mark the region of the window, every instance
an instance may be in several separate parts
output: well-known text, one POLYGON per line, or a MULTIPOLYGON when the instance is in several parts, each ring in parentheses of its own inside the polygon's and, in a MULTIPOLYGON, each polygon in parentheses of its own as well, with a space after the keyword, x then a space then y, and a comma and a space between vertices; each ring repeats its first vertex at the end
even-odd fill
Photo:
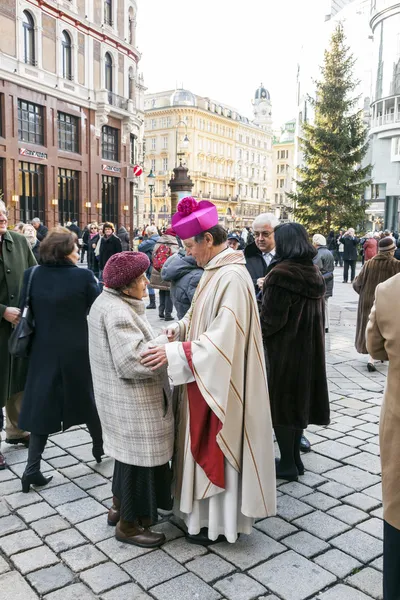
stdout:
POLYGON ((163 170, 164 172, 168 171, 168 158, 163 158, 163 170))
POLYGON ((119 157, 118 146, 118 130, 114 128, 107 126, 102 126, 102 158, 106 160, 118 161, 119 157))
POLYGON ((130 139, 130 162, 133 166, 137 164, 137 137, 133 134, 131 134, 130 139))
POLYGON ((72 170, 58 168, 58 200, 59 222, 62 224, 66 223, 75 219, 79 220, 79 197, 78 172, 72 170))
POLYGON ((112 12, 112 0, 104 0, 104 23, 111 26, 113 25, 112 12))
POLYGON ((157 121, 154 119, 151 121, 151 125, 152 129, 155 129, 157 125, 157 121))
POLYGON ((21 100, 18 100, 18 139, 21 141, 43 145, 44 140, 43 127, 43 107, 38 105, 21 100))
POLYGON ((111 92, 113 91, 113 65, 111 55, 107 52, 105 55, 105 86, 108 91, 111 92))
POLYGON ((60 112, 58 112, 58 146, 60 150, 78 153, 79 151, 79 118, 60 112))
POLYGON ((45 219, 44 184, 44 166, 33 163, 21 162, 19 164, 19 206, 20 210, 19 219, 24 222, 29 222, 35 217, 39 217, 44 223, 45 219))
POLYGON ((27 64, 36 65, 35 56, 35 39, 34 22, 30 12, 24 10, 23 15, 23 29, 24 51, 24 62, 27 64))
POLYGON ((151 161, 151 170, 154 172, 156 169, 156 161, 157 160, 153 159, 151 161))
POLYGON ((72 50, 71 39, 69 33, 63 30, 61 38, 62 42, 62 68, 63 78, 71 80, 72 78, 72 50))
POLYGON ((151 150, 156 150, 156 138, 151 138, 151 150))
POLYGON ((119 219, 118 218, 118 187, 119 181, 117 177, 102 175, 102 222, 108 221, 117 224, 119 219))
POLYGON ((279 165, 277 165, 277 171, 276 171, 278 175, 279 171, 279 165))
POLYGON ((278 203, 278 195, 279 194, 275 193, 275 203, 278 203))

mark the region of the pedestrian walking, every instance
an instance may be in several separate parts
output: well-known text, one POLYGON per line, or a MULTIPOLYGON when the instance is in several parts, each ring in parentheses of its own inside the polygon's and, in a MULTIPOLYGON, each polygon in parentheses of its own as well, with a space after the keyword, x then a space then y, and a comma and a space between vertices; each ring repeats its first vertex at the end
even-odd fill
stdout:
MULTIPOLYGON (((377 255, 365 263, 358 276, 353 283, 353 288, 359 295, 356 331, 355 347, 360 354, 368 354, 365 333, 369 317, 374 302, 376 286, 400 272, 400 262, 394 258, 394 254, 396 247, 392 237, 385 237, 380 240, 379 245, 379 251, 377 255)), ((371 372, 376 371, 375 363, 372 357, 368 355, 367 369, 371 372)))
POLYGON ((355 235, 354 229, 350 228, 339 240, 343 245, 344 249, 343 252, 344 268, 343 279, 343 283, 348 283, 348 276, 349 268, 351 271, 351 282, 353 282, 355 278, 356 271, 357 253, 357 247, 359 243, 359 239, 355 235))
MULTIPOLYGON (((148 238, 144 240, 139 244, 138 249, 139 252, 143 252, 149 258, 150 264, 148 269, 146 275, 150 282, 152 270, 152 259, 154 247, 160 236, 159 236, 157 228, 153 225, 151 225, 146 227, 145 232, 148 238)), ((146 309, 156 309, 155 290, 148 284, 149 303, 146 309)))
POLYGON ((324 307, 325 285, 324 280, 317 266, 312 263, 318 251, 310 244, 305 227, 295 223, 286 223, 275 228, 276 261, 272 263, 264 283, 261 313, 261 324, 266 358, 273 425, 280 452, 280 459, 277 463, 276 472, 277 478, 295 481, 304 473, 304 466, 300 457, 300 443, 302 432, 310 424, 325 426, 330 422, 330 413, 325 358, 324 307))
POLYGON ((105 288, 92 307, 89 317, 90 359, 93 374, 96 401, 103 429, 105 450, 115 461, 112 485, 113 503, 108 515, 108 523, 116 526, 116 538, 120 541, 146 548, 150 548, 161 545, 165 540, 164 534, 151 531, 150 526, 158 522, 158 509, 170 510, 171 506, 171 476, 169 464, 173 452, 174 438, 174 424, 171 393, 165 362, 155 371, 141 365, 141 355, 149 346, 169 342, 165 335, 156 338, 146 318, 143 299, 147 294, 147 279, 145 273, 151 263, 144 253, 123 252, 110 257, 103 274, 105 288))
POLYGON ((232 543, 236 541, 239 533, 251 534, 255 519, 275 515, 276 503, 273 443, 267 383, 258 311, 253 284, 246 267, 243 253, 234 251, 226 247, 227 232, 218 224, 219 219, 216 207, 208 201, 197 202, 192 198, 185 198, 178 204, 178 211, 172 218, 173 228, 181 239, 192 242, 191 254, 205 271, 198 287, 189 313, 169 330, 171 343, 150 349, 143 354, 142 365, 154 368, 163 365, 168 359, 169 374, 180 395, 175 470, 176 475, 174 513, 186 523, 189 542, 206 545, 222 536, 232 543))
MULTIPOLYGON (((20 317, 20 296, 23 280, 24 271, 37 263, 25 236, 15 232, 7 230, 8 216, 5 204, 0 200, 0 374, 0 433, 4 426, 3 406, 6 412, 6 443, 29 445, 29 433, 18 428, 18 420, 21 401, 26 380, 27 360, 25 359, 11 357, 8 350, 8 342, 14 326, 18 324, 20 317)), ((0 469, 4 469, 6 465, 4 456, 0 453, 0 469)))
POLYGON ((35 228, 30 224, 24 224, 21 232, 26 238, 31 248, 33 254, 35 258, 36 262, 39 262, 39 257, 40 243, 37 238, 37 234, 35 228))
POLYGON ((400 418, 398 384, 400 377, 400 323, 394 301, 400 294, 400 274, 398 274, 378 285, 375 292, 375 303, 370 314, 366 332, 366 342, 367 350, 373 359, 383 361, 390 361, 380 417, 380 427, 379 438, 382 473, 383 510, 384 525, 383 530, 383 599, 388 600, 398 600, 400 596, 400 465, 399 457, 400 451, 400 418))
POLYGON ((172 314, 173 306, 170 292, 171 286, 171 282, 162 279, 162 269, 167 259, 171 256, 179 252, 179 244, 173 230, 169 228, 158 240, 154 246, 152 256, 152 269, 150 281, 150 286, 154 289, 159 289, 159 315, 160 319, 165 319, 165 321, 169 321, 173 320, 172 314))
POLYGON ((323 235, 317 234, 313 236, 313 244, 317 250, 317 254, 314 258, 313 261, 318 267, 325 281, 326 288, 325 297, 325 332, 329 333, 330 322, 329 299, 333 296, 334 278, 334 258, 332 253, 327 246, 327 241, 323 235))
POLYGON ((124 226, 121 226, 118 230, 117 234, 121 242, 122 250, 123 251, 129 251, 130 249, 130 241, 129 234, 124 226))
POLYGON ((372 232, 368 232, 370 233, 367 233, 365 237, 366 237, 363 247, 364 253, 364 260, 365 262, 377 255, 378 251, 378 241, 374 236, 372 232))
POLYGON ((115 229, 113 223, 109 222, 105 222, 103 226, 103 236, 101 237, 99 251, 99 271, 100 279, 102 279, 102 272, 104 269, 106 264, 110 257, 117 253, 122 252, 122 247, 120 239, 115 235, 115 229))
MULTIPOLYGON (((342 243, 341 239, 344 234, 344 230, 340 230, 340 231, 336 238, 337 242, 338 250, 338 262, 340 267, 343 267, 344 247, 343 243, 342 243)), ((338 266, 337 262, 336 264, 335 262, 335 266, 338 266)))
POLYGON ((80 259, 81 265, 84 261, 85 255, 86 253, 87 259, 88 262, 89 239, 90 241, 90 225, 86 225, 82 234, 82 245, 80 255, 80 259))
POLYGON ((44 239, 48 232, 48 228, 42 224, 40 218, 36 217, 32 219, 31 223, 35 229, 37 234, 37 238, 40 242, 44 239))
MULTIPOLYGON (((27 464, 22 477, 22 492, 29 492, 30 485, 45 485, 52 479, 43 475, 40 470, 41 459, 49 435, 76 425, 86 424, 93 441, 92 453, 97 462, 101 462, 103 451, 101 427, 95 404, 89 360, 87 316, 91 305, 99 293, 98 285, 91 271, 77 267, 79 258, 76 234, 65 228, 58 227, 49 231, 40 248, 40 266, 33 272, 30 294, 30 305, 35 323, 35 328, 30 352, 28 372, 18 426, 31 432, 27 464)), ((25 273, 21 305, 25 304, 27 286, 31 273, 29 268, 25 273)))
POLYGON ((171 292, 171 298, 179 320, 183 318, 190 308, 194 295, 204 270, 198 266, 195 259, 191 254, 191 248, 194 243, 190 240, 185 243, 185 250, 181 250, 177 253, 168 258, 161 272, 162 279, 171 283, 170 294, 171 292))
POLYGON ((88 246, 87 259, 88 267, 94 274, 97 278, 99 275, 99 262, 98 257, 96 254, 96 248, 100 241, 100 232, 99 227, 97 223, 91 223, 89 226, 89 233, 88 246))

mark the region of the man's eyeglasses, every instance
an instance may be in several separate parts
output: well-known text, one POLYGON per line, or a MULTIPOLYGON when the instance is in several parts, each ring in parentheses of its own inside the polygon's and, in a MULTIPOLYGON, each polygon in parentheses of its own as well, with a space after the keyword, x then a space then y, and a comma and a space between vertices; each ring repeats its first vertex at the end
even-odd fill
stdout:
POLYGON ((263 232, 254 232, 254 237, 256 238, 261 237, 265 239, 267 239, 274 233, 273 231, 271 232, 261 231, 263 232))
POLYGON ((7 224, 8 222, 8 220, 0 220, 0 225, 3 224, 7 224))

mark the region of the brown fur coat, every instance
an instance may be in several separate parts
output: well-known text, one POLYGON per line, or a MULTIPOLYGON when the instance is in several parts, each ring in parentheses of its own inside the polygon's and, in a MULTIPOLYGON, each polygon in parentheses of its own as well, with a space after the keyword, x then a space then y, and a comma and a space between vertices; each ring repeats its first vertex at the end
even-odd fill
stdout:
POLYGON ((385 281, 400 272, 400 262, 388 253, 380 253, 365 263, 359 274, 353 283, 353 287, 360 297, 359 299, 357 321, 355 346, 358 352, 362 354, 368 354, 365 335, 366 328, 375 297, 375 292, 377 285, 385 281))

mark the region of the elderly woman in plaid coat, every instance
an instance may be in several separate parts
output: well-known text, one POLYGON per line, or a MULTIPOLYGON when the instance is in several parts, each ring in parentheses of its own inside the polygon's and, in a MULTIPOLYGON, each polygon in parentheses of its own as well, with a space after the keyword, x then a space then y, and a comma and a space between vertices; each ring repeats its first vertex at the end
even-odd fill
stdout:
POLYGON ((171 509, 170 471, 169 462, 173 454, 174 426, 171 392, 165 364, 155 371, 140 364, 141 355, 149 346, 168 343, 167 336, 159 336, 156 340, 146 317, 143 299, 147 294, 148 281, 145 274, 150 264, 148 257, 143 253, 123 252, 114 255, 108 261, 103 273, 105 288, 93 305, 89 317, 89 338, 90 358, 96 402, 103 430, 105 452, 115 459, 113 482, 113 504, 108 515, 108 523, 116 526, 116 538, 120 541, 147 548, 159 546, 166 540, 164 534, 152 531, 149 527, 157 521, 157 509, 171 509))

